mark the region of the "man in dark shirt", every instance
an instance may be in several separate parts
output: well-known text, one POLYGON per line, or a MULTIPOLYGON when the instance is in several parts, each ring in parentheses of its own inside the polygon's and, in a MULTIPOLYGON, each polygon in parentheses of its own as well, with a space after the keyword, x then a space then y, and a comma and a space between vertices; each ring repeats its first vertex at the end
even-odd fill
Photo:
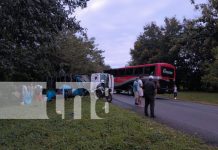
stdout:
POLYGON ((145 116, 148 116, 148 107, 150 104, 150 116, 153 118, 155 118, 154 112, 155 98, 155 92, 156 88, 155 84, 153 80, 153 76, 149 76, 149 80, 145 81, 144 86, 144 91, 145 101, 145 105, 144 110, 145 116))

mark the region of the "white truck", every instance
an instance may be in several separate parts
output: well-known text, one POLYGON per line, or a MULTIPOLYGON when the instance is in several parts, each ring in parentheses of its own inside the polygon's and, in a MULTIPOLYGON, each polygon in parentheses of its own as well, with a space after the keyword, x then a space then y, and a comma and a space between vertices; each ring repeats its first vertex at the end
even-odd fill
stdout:
POLYGON ((106 98, 107 101, 110 102, 112 101, 112 97, 114 90, 114 76, 107 73, 93 73, 91 76, 91 92, 94 92, 98 98, 106 98))

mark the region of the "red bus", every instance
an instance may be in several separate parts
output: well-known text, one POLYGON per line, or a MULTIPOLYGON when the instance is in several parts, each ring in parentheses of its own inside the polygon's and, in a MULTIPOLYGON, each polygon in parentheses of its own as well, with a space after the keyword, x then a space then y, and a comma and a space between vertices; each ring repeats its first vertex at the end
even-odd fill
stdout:
POLYGON ((106 70, 103 72, 108 73, 114 75, 114 79, 115 87, 114 87, 117 93, 119 93, 122 91, 127 91, 129 95, 132 95, 133 94, 132 89, 133 83, 136 78, 136 77, 143 76, 143 79, 147 79, 151 74, 153 76, 158 88, 158 93, 169 93, 173 92, 173 87, 175 83, 176 73, 176 69, 173 65, 165 63, 156 63, 154 64, 148 64, 133 66, 129 66, 127 67, 114 69, 106 70))

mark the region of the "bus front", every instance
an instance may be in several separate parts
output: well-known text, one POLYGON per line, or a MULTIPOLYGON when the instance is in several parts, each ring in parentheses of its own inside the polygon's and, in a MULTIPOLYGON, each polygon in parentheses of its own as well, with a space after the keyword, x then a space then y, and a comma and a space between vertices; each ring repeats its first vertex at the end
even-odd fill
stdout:
POLYGON ((162 63, 164 64, 159 64, 157 70, 157 75, 159 79, 158 93, 172 93, 173 91, 174 83, 175 85, 176 70, 175 66, 171 65, 172 64, 168 64, 162 63))

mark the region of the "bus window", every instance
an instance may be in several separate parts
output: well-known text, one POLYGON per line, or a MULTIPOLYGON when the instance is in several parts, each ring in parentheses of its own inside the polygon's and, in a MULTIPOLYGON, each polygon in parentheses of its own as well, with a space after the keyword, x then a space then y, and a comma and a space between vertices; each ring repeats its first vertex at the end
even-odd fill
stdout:
POLYGON ((112 70, 111 74, 115 76, 117 76, 117 70, 112 70))
POLYGON ((126 75, 131 76, 129 75, 133 75, 133 68, 127 68, 126 71, 126 75))
POLYGON ((144 70, 144 75, 150 75, 150 68, 149 67, 145 67, 144 70))
POLYGON ((125 76, 125 69, 119 69, 119 75, 121 76, 125 76))
POLYGON ((120 70, 118 69, 116 69, 115 72, 115 76, 119 77, 121 74, 120 70))
POLYGON ((154 77, 155 73, 155 66, 151 66, 150 69, 150 75, 153 75, 154 77))
POLYGON ((144 74, 147 75, 155 75, 155 66, 152 66, 148 67, 144 67, 144 74))
POLYGON ((135 68, 135 75, 142 75, 143 73, 143 68, 141 67, 139 68, 135 68))

